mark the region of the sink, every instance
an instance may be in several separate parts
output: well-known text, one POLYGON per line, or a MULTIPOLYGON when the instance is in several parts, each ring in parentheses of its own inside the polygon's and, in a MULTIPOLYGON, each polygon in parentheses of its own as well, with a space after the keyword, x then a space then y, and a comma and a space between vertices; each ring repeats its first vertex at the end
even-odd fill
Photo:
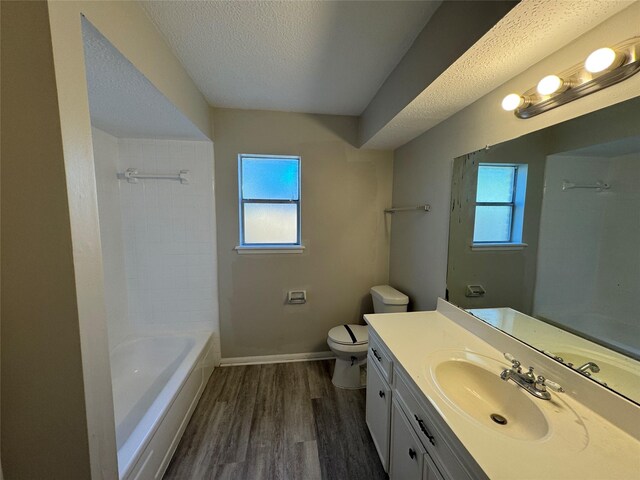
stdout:
POLYGON ((569 362, 573 364, 574 369, 591 361, 595 362, 600 368, 600 372, 596 373, 591 373, 591 377, 601 382, 605 383, 610 387, 628 397, 633 398, 640 398, 640 376, 634 361, 629 359, 622 359, 592 351, 588 351, 578 348, 568 346, 566 347, 549 348, 553 355, 563 358, 566 365, 569 362))
POLYGON ((474 362, 459 358, 439 362, 432 372, 437 385, 446 398, 457 408, 484 426, 507 436, 522 440, 539 440, 549 433, 549 424, 537 403, 543 401, 532 397, 513 383, 504 381, 499 376, 499 372, 490 371, 474 362))
POLYGON ((579 452, 589 444, 589 434, 582 419, 577 414, 563 399, 561 394, 553 392, 550 400, 537 399, 511 381, 505 381, 500 378, 500 372, 510 366, 492 357, 465 350, 440 350, 429 355, 425 360, 425 372, 435 388, 435 393, 460 416, 467 419, 488 435, 494 433, 510 439, 525 442, 541 442, 555 440, 560 441, 564 452, 579 452))

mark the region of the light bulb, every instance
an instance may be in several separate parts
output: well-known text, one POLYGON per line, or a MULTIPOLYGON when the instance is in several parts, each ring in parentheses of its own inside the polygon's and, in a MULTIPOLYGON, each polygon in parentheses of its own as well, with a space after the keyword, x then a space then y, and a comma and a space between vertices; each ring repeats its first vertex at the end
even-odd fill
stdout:
POLYGON ((609 48, 600 48, 591 53, 587 58, 585 62, 585 68, 588 72, 593 73, 601 72, 610 68, 619 57, 613 49, 609 48))
POLYGON ((537 86, 537 90, 539 94, 544 95, 549 95, 554 93, 561 89, 564 85, 564 81, 559 77, 555 75, 548 75, 541 79, 537 86))
POLYGON ((512 93, 506 96, 505 96, 502 102, 502 108, 507 111, 511 111, 515 110, 521 106, 525 103, 523 98, 519 94, 512 93))

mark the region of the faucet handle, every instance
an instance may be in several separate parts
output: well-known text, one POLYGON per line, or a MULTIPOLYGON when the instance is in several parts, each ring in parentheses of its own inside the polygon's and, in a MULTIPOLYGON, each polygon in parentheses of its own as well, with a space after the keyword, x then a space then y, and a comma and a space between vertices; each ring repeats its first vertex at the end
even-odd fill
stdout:
POLYGON ((539 375, 534 385, 534 387, 537 391, 542 392, 546 392, 546 380, 544 376, 540 375, 539 375))
POLYGON ((555 382, 554 382, 547 379, 545 381, 545 385, 555 391, 559 393, 561 393, 565 392, 565 391, 561 385, 555 382))
POLYGON ((521 369, 520 370, 521 362, 516 359, 515 358, 512 354, 508 353, 504 353, 504 355, 505 359, 506 359, 512 363, 512 368, 520 373, 521 369))
POLYGON ((536 389, 540 391, 546 391, 546 386, 553 390, 559 393, 563 393, 565 391, 562 386, 557 383, 547 379, 541 375, 537 377, 536 385, 536 389))

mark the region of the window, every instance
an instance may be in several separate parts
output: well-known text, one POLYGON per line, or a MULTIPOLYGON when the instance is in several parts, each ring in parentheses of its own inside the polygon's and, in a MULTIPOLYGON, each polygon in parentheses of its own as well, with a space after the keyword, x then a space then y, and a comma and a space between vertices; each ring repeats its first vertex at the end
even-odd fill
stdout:
POLYGON ((473 234, 473 246, 492 245, 522 245, 522 230, 526 189, 527 165, 489 164, 480 164, 478 168, 478 176, 475 209, 475 218, 473 234))
POLYGON ((240 245, 237 249, 270 247, 275 249, 297 247, 301 247, 300 210, 300 157, 292 156, 239 155, 240 234, 240 245))

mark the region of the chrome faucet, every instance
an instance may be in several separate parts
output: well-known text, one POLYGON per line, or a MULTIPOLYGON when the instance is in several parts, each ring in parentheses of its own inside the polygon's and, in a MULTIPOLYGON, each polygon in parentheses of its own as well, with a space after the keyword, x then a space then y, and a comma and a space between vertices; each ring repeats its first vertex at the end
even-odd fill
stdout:
POLYGON ((586 376, 590 376, 591 372, 596 373, 600 372, 600 368, 595 362, 589 361, 587 362, 581 366, 576 368, 576 370, 586 376))
POLYGON ((551 398, 551 394, 547 391, 547 387, 560 393, 565 391, 559 384, 546 379, 542 376, 536 376, 534 373, 534 367, 530 367, 526 373, 522 372, 521 362, 517 361, 510 353, 505 353, 503 356, 513 364, 511 368, 504 369, 500 375, 501 379, 505 381, 511 380, 529 393, 537 398, 548 400, 551 398))

